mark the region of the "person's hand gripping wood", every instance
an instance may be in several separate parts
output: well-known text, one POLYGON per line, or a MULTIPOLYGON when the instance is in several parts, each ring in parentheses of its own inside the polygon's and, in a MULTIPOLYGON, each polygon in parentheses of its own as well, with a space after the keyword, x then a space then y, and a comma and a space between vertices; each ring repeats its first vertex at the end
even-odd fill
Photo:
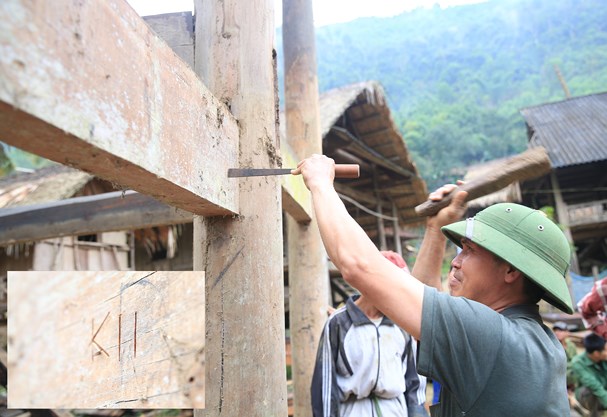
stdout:
MULTIPOLYGON (((466 211, 466 200, 468 192, 460 190, 453 197, 449 205, 441 209, 434 215, 428 217, 426 223, 426 229, 423 241, 411 274, 425 284, 436 288, 442 292, 442 285, 441 272, 443 259, 445 255, 446 238, 441 231, 442 227, 460 220, 464 215, 466 211)), ((455 190, 459 186, 464 183, 458 180, 456 184, 446 184, 429 194, 428 201, 440 201, 455 190)))
MULTIPOLYGON (((464 215, 467 208, 466 199, 468 195, 467 191, 459 190, 453 197, 449 205, 441 209, 434 215, 428 217, 427 226, 439 229, 442 227, 460 220, 464 215)), ((428 199, 432 201, 439 201, 449 195, 459 186, 464 185, 464 182, 458 180, 456 184, 446 184, 429 194, 428 199)))

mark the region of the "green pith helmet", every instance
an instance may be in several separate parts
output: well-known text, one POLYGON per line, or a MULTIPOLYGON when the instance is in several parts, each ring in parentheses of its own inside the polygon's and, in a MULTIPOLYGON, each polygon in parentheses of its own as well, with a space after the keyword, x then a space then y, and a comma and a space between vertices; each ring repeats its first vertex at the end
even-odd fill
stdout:
POLYGON ((569 244, 561 230, 541 212, 524 206, 512 203, 500 203, 487 208, 478 213, 475 217, 446 226, 441 229, 446 236, 457 245, 461 247, 461 239, 465 237, 509 263, 524 274, 545 291, 543 298, 548 302, 566 313, 573 314, 572 301, 565 277, 569 267, 571 254, 569 244))

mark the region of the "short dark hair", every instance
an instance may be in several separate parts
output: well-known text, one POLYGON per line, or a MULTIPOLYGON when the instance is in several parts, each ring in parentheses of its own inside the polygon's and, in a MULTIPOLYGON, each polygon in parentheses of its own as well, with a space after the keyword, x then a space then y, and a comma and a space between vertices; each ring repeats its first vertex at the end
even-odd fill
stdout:
POLYGON ((604 338, 594 333, 592 333, 583 338, 583 343, 587 353, 591 354, 596 351, 601 351, 604 349, 606 342, 604 338))
POLYGON ((511 268, 516 270, 520 272, 523 276, 523 288, 526 295, 529 303, 535 304, 539 303, 541 299, 545 296, 545 290, 540 287, 532 280, 526 275, 522 273, 519 269, 515 267, 508 261, 491 252, 490 252, 493 256, 495 262, 499 264, 504 263, 508 264, 511 268))
POLYGON ((524 280, 524 290, 526 295, 528 299, 531 303, 536 304, 545 296, 546 292, 534 282, 529 278, 523 274, 524 280))

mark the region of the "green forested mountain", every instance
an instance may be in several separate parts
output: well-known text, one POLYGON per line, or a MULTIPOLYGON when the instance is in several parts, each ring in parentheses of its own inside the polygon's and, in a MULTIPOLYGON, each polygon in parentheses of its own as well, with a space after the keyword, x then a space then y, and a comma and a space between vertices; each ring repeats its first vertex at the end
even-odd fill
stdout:
MULTIPOLYGON (((493 0, 485 3, 447 8, 419 9, 391 18, 366 18, 347 23, 316 28, 316 43, 320 91, 364 80, 376 79, 384 86, 397 123, 430 189, 459 177, 467 165, 521 152, 526 147, 526 130, 518 109, 551 101, 563 100, 565 96, 554 69, 555 64, 559 67, 573 96, 607 91, 607 2, 603 0, 493 0)), ((278 51, 283 50, 278 31, 278 51)))

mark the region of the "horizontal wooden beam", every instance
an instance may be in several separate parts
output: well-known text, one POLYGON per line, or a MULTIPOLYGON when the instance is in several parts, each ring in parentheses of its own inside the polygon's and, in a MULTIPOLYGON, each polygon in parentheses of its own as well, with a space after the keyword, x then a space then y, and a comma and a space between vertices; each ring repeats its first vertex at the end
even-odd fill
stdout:
POLYGON ((55 237, 91 234, 111 231, 130 230, 170 224, 176 224, 192 222, 193 217, 191 213, 169 206, 151 197, 133 191, 115 192, 91 196, 79 197, 48 203, 26 206, 22 206, 0 210, 0 246, 19 242, 34 241, 55 237))
POLYGON ((344 161, 341 163, 356 164, 360 165, 360 171, 367 171, 372 172, 372 166, 362 159, 342 149, 336 149, 330 156, 337 161, 344 161))
POLYGON ((344 149, 362 158, 364 158, 377 165, 392 171, 407 178, 416 177, 416 174, 404 168, 388 159, 371 148, 359 139, 352 135, 348 130, 337 127, 333 127, 330 132, 346 143, 345 144, 344 149))
POLYGON ((3 0, 0 4, 0 75, 0 136, 4 142, 44 157, 88 172, 119 185, 154 197, 170 205, 204 216, 226 215, 238 212, 238 182, 227 179, 227 168, 238 166, 239 126, 228 108, 213 96, 191 69, 155 34, 124 0, 74 2, 67 0, 40 3, 21 0, 3 0))
POLYGON ((392 207, 386 202, 380 200, 370 193, 366 193, 358 190, 354 188, 338 182, 334 182, 334 187, 337 192, 350 198, 361 204, 365 203, 369 205, 374 208, 371 210, 376 210, 378 202, 382 204, 382 208, 389 209, 392 207))
MULTIPOLYGON (((0 246, 23 242, 37 241, 50 238, 91 234, 114 231, 132 230, 165 225, 191 223, 193 219, 192 213, 170 206, 151 197, 130 190, 125 192, 114 192, 90 196, 78 197, 47 203, 0 209, 0 246)), ((305 204, 311 210, 311 203, 309 193, 303 184, 299 185, 297 179, 290 177, 291 182, 283 180, 282 195, 283 210, 300 222, 305 223, 310 221, 309 212, 304 209, 305 204)))
POLYGON ((204 272, 67 272, 43 271, 13 272, 8 272, 8 360, 9 408, 121 408, 205 408, 205 285, 204 272))

